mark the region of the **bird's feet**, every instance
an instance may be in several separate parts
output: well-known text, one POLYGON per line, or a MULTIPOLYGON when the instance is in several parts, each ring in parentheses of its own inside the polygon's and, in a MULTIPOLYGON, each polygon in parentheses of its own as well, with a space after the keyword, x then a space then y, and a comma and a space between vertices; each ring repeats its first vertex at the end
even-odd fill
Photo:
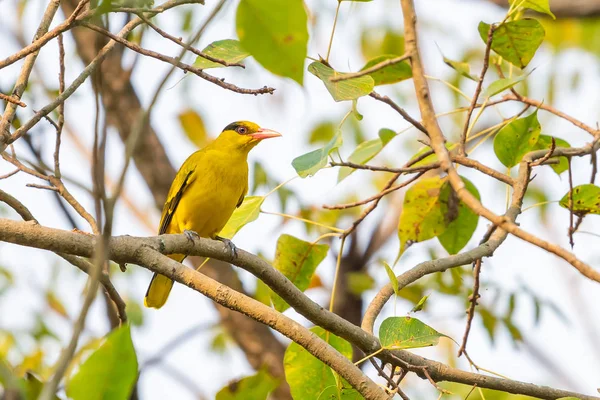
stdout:
POLYGON ((194 242, 195 237, 196 238, 199 238, 199 234, 197 232, 190 230, 184 230, 183 232, 186 237, 189 241, 194 242))
POLYGON ((229 248, 231 256, 233 259, 237 258, 238 254, 237 253, 237 248, 231 240, 216 235, 215 239, 220 241, 222 242, 229 248))

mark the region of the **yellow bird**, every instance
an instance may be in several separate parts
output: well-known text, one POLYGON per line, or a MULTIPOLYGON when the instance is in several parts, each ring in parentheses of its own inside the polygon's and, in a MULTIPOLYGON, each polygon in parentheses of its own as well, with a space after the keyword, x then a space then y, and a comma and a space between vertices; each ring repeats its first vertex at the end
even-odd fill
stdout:
MULTIPOLYGON (((159 234, 174 234, 185 233, 192 241, 194 236, 216 239, 225 242, 235 256, 235 247, 231 241, 218 236, 236 208, 240 206, 248 190, 248 169, 247 158, 250 150, 264 139, 281 136, 281 134, 268 129, 261 128, 256 124, 245 120, 229 124, 213 142, 188 157, 179 170, 171 186, 162 213, 159 230, 159 234)), ((172 280, 162 275, 155 273, 146 292, 144 303, 146 307, 159 308, 165 304, 173 284, 172 280)), ((183 262, 186 256, 181 254, 174 254, 169 257, 178 262, 183 262)))

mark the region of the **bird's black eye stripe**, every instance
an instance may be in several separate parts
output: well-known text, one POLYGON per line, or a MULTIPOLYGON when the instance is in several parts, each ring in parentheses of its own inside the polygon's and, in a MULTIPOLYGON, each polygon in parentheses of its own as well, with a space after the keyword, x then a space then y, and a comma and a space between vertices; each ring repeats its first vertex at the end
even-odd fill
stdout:
POLYGON ((241 124, 238 122, 234 122, 225 127, 225 131, 229 130, 237 132, 239 134, 247 134, 248 132, 248 128, 242 124, 241 124))

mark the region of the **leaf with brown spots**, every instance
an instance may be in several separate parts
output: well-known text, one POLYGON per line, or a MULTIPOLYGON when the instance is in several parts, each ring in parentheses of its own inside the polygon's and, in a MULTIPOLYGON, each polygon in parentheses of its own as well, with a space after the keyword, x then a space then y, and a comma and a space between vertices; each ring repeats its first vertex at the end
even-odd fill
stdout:
MULTIPOLYGON (((318 244, 307 242, 290 235, 284 234, 279 237, 277 244, 275 259, 273 264, 275 268, 285 275, 292 283, 302 291, 306 290, 309 286, 312 278, 318 265, 320 264, 327 254, 330 246, 323 244, 318 244)), ((280 297, 276 293, 271 293, 271 299, 276 310, 282 312, 290 306, 280 297)))
MULTIPOLYGON (((573 213, 577 215, 594 214, 600 214, 600 187, 590 184, 576 186, 573 190, 573 194, 572 199, 573 203, 572 207, 573 213)), ((570 191, 559 201, 559 205, 570 210, 570 191)))
POLYGON ((399 220, 398 233, 401 245, 400 254, 402 254, 410 244, 427 240, 442 234, 446 227, 446 219, 441 207, 440 198, 440 192, 442 187, 446 180, 445 178, 435 177, 434 178, 422 179, 412 186, 406 193, 402 212, 399 220))

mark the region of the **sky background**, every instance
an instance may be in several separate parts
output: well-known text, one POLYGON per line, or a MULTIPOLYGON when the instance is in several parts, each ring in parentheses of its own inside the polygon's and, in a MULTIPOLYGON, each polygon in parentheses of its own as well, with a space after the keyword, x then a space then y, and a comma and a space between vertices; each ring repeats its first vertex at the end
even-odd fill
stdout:
MULTIPOLYGON (((482 366, 511 378, 595 394, 600 384, 600 345, 592 341, 598 331, 597 313, 600 295, 597 285, 579 275, 569 264, 511 236, 483 267, 482 280, 515 292, 524 284, 540 297, 556 303, 567 318, 545 308, 540 323, 533 326, 534 307, 528 296, 519 296, 516 317, 528 345, 515 345, 504 328, 500 328, 493 345, 477 316, 469 341, 469 355, 482 366), (531 345, 564 370, 568 380, 559 378, 530 354, 531 345)), ((306 72, 304 87, 268 73, 252 59, 246 60, 247 69, 212 70, 213 74, 244 87, 277 87, 275 95, 246 96, 226 91, 197 77, 174 73, 154 109, 151 120, 174 166, 178 167, 195 148, 182 131, 176 115, 189 106, 199 112, 213 137, 233 120, 251 120, 282 133, 284 137, 263 143, 250 154, 250 163, 258 159, 279 183, 296 175, 290 161, 313 148, 305 138, 315 123, 330 119, 339 121, 350 108, 350 102, 334 103, 320 80, 306 72)), ((253 373, 241 351, 232 346, 222 355, 209 349, 218 318, 208 298, 176 284, 167 304, 160 310, 144 310, 144 326, 132 330, 140 366, 179 333, 198 325, 205 329, 164 358, 168 370, 156 365, 142 372, 139 385, 142 400, 198 398, 168 371, 174 368, 182 374, 208 399, 230 380, 253 373)), ((0 329, 29 330, 35 323, 35 314, 47 312, 42 290, 54 281, 72 319, 78 314, 86 277, 50 253, 0 243, 0 265, 15 273, 15 287, 0 299, 0 329)), ((417 3, 420 39, 428 76, 448 79, 454 72, 443 63, 439 48, 449 58, 459 60, 467 50, 484 48, 476 28, 479 21, 494 22, 503 19, 504 11, 484 1, 429 0, 417 3)), ((532 72, 528 96, 541 100, 548 96, 548 77, 556 73, 555 107, 595 127, 600 103, 598 59, 593 55, 574 49, 555 54, 544 44, 527 70, 532 72)), ((342 4, 330 62, 337 70, 358 70, 365 63, 358 51, 362 26, 389 26, 400 30, 402 18, 398 1, 377 0, 371 3, 342 4)), ((307 204, 331 204, 354 192, 362 199, 376 192, 368 174, 360 171, 336 186, 337 170, 327 169, 308 179, 296 179, 289 184, 307 204)), ((282 227, 279 217, 262 214, 258 220, 242 229, 235 239, 236 246, 272 258, 278 234, 289 233, 309 241, 302 225, 291 222, 282 227)), ((23 200, 43 226, 71 229, 50 194, 24 186, 35 179, 22 175, 0 181, 0 188, 23 200)), ((420 319, 460 342, 465 323, 463 302, 434 293, 420 319)), ((67 124, 89 150, 93 141, 94 103, 90 83, 86 82, 66 105, 67 124)), ((568 212, 555 204, 548 205, 551 217, 546 225, 541 223, 538 209, 528 210, 518 218, 522 227, 543 238, 567 247, 568 212)), ((386 106, 369 98, 359 99, 359 108, 365 119, 360 123, 368 138, 375 138, 380 127, 402 131, 408 124, 386 106)), ((336 3, 311 0, 306 3, 316 21, 310 32, 309 55, 315 57, 326 53, 336 3)), ((170 66, 154 59, 140 58, 132 81, 145 107, 170 66)), ((67 132, 61 152, 64 175, 81 182, 90 183, 89 161, 78 149, 67 132)), ((126 195, 145 213, 151 226, 158 226, 159 214, 139 174, 132 168, 128 174, 126 195)), ((0 59, 20 49, 10 33, 19 29, 15 1, 3 0, 0 16, 0 59)), ((485 205, 498 214, 505 210, 505 187, 463 167, 460 171, 477 185, 485 205)), ((152 273, 131 265, 125 277, 116 275, 113 280, 120 293, 141 303, 152 273)), ((403 164, 418 148, 415 129, 396 137, 374 163, 403 164)), ((199 49, 218 39, 236 38, 234 20, 237 2, 231 1, 200 40, 199 49)), ((588 134, 548 114, 540 113, 542 132, 568 140, 574 147, 588 142, 588 134)), ((55 40, 42 49, 33 80, 43 80, 51 87, 57 86, 57 46, 55 40)), ((156 233, 134 217, 121 201, 117 209, 114 233, 147 236, 156 233)), ((559 200, 568 189, 566 174, 560 178, 549 168, 537 169, 536 183, 546 188, 551 200, 559 200)), ((442 247, 432 242, 411 247, 394 269, 398 274, 427 259, 429 247, 444 255, 442 247)), ((598 237, 579 233, 575 253, 591 266, 600 267, 598 237)), ((124 149, 115 131, 109 131, 107 175, 114 179, 122 169, 124 149)), ((102 302, 95 301, 81 343, 105 333, 108 327, 102 302)), ((411 115, 418 116, 411 80, 377 90, 397 97, 411 115)), ((33 36, 46 2, 28 0, 23 21, 27 39, 33 36)), ((53 127, 42 121, 31 132, 44 151, 44 158, 50 162, 54 140, 53 127)), ((430 81, 437 113, 453 109, 452 93, 440 82, 430 81)), ((65 41, 67 60, 67 85, 79 74, 83 66, 78 62, 73 41, 67 34, 65 41)), ((154 32, 147 32, 142 46, 167 54, 176 55, 179 50, 154 32)), ((442 361, 457 352, 457 346, 444 339, 439 346, 414 352, 442 361)), ((159 26, 179 37, 182 14, 174 10, 158 17, 159 26)), ((65 343, 71 332, 71 322, 48 312, 46 321, 65 343)), ((34 90, 23 98, 28 107, 22 118, 49 102, 45 94, 34 90)), ((330 255, 317 270, 328 288, 331 284, 335 252, 340 244, 335 242, 330 255)), ((475 158, 499 170, 504 170, 488 144, 472 154, 475 158)), ((6 94, 21 65, 17 63, 0 72, 0 88, 6 94)), ((586 183, 589 177, 588 159, 575 161, 575 184, 586 183)), ((376 257, 392 262, 398 250, 398 240, 393 237, 376 257)), ((374 262, 369 268, 379 288, 389 281, 380 263, 374 262)), ((429 384, 413 376, 408 379, 412 393, 432 392, 429 384)), ((461 131, 451 116, 439 119, 450 139, 461 131)), ((196 12, 194 22, 198 27, 216 1, 210 0, 196 12)), ((589 216, 580 230, 598 233, 598 216, 589 216)), ((487 228, 487 221, 480 219, 478 229, 467 248, 474 247, 487 228)), ((91 210, 92 198, 71 184, 73 194, 91 210)), ((61 348, 50 340, 45 344, 49 360, 54 360, 61 348)), ((499 122, 497 113, 488 110, 478 126, 499 122)), ((329 293, 319 288, 308 293, 325 305, 329 293)), ((274 195, 263 204, 264 211, 280 211, 274 195)), ((516 105, 499 107, 499 113, 507 117, 521 109, 516 105)), ((403 315, 412 307, 405 301, 397 300, 397 315, 403 315)), ((243 271, 239 273, 250 292, 256 282, 243 271)), ((32 159, 24 144, 16 145, 18 155, 32 159)), ((364 222, 372 228, 383 210, 379 210, 364 222)), ((391 300, 377 322, 394 313, 391 300)), ((354 147, 348 139, 340 152, 347 157, 354 147)), ((123 15, 113 18, 113 32, 123 22, 123 15)), ((492 293, 484 290, 481 302, 492 302, 492 293)), ((11 171, 9 164, 0 162, 0 174, 11 171)), ((462 89, 471 96, 475 87, 467 82, 462 89)), ((23 340, 20 346, 33 349, 34 342, 23 340)), ((467 362, 460 358, 458 366, 469 369, 467 362)), ((285 313, 309 323, 290 310, 285 313)), ((473 72, 479 74, 480 64, 473 64, 473 72)), ((377 291, 366 292, 367 302, 377 291)), ((294 201, 290 213, 298 207, 294 201)))

